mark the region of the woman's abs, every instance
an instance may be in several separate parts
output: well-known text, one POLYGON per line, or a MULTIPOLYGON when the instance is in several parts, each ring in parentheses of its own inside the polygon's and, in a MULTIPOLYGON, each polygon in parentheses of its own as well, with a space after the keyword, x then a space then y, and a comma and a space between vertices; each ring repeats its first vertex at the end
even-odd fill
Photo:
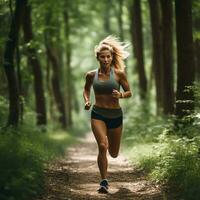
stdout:
POLYGON ((119 101, 117 98, 112 97, 112 95, 95 95, 95 105, 99 107, 106 108, 120 108, 119 101))

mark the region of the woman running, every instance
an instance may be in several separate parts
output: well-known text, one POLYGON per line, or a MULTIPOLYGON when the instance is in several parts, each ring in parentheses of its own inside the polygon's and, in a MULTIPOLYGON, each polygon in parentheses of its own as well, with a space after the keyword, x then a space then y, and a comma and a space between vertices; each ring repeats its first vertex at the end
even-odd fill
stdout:
POLYGON ((124 69, 125 67, 124 60, 129 56, 128 52, 124 49, 128 46, 125 45, 116 38, 112 36, 108 36, 99 43, 99 45, 95 46, 95 55, 99 63, 99 68, 91 71, 87 72, 83 95, 85 102, 85 109, 89 110, 91 106, 90 97, 90 90, 92 85, 95 96, 95 103, 92 107, 91 116, 91 127, 96 140, 97 141, 99 153, 98 154, 97 161, 100 172, 101 178, 100 186, 97 192, 104 193, 108 193, 107 166, 108 168, 107 153, 107 149, 112 158, 117 158, 120 146, 121 134, 122 136, 123 115, 122 110, 119 103, 119 99, 124 99, 132 96, 130 89, 124 69), (120 85, 123 89, 123 92, 120 92, 120 85))

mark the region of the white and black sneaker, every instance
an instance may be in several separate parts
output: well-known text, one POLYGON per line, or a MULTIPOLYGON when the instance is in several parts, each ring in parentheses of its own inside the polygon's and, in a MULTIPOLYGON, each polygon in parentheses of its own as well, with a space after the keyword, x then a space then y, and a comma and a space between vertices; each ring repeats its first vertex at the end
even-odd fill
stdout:
POLYGON ((108 183, 107 179, 103 179, 100 183, 100 187, 97 191, 100 193, 104 193, 104 194, 108 193, 108 183))

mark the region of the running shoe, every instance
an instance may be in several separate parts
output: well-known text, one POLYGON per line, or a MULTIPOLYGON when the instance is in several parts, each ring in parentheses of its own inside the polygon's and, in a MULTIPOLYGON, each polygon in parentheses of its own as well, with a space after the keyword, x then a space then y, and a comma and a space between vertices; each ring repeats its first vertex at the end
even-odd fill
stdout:
POLYGON ((101 181, 100 184, 100 188, 98 190, 99 193, 106 193, 104 194, 108 193, 108 183, 107 179, 105 179, 101 181))

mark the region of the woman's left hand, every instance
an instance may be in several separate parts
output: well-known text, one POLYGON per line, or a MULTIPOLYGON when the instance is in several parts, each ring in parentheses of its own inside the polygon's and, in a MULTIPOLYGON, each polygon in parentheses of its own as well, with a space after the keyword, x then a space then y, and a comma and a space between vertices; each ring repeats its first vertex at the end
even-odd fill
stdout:
POLYGON ((115 98, 119 98, 117 99, 121 98, 121 93, 117 90, 113 89, 112 96, 115 98))

